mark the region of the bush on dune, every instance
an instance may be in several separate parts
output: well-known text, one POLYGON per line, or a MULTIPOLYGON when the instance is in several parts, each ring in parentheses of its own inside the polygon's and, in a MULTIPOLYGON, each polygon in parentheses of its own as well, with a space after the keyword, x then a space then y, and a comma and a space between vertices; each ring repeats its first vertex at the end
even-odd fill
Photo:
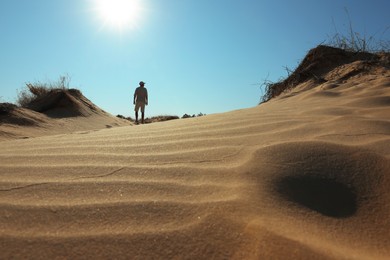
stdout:
POLYGON ((12 111, 18 107, 14 104, 10 103, 0 103, 0 115, 6 115, 10 113, 12 111))
POLYGON ((68 76, 61 76, 57 81, 53 82, 46 83, 38 82, 31 83, 31 82, 26 83, 26 88, 19 92, 17 98, 17 104, 22 107, 28 108, 30 104, 38 99, 46 96, 50 93, 54 91, 64 91, 75 92, 74 94, 80 95, 82 93, 78 90, 74 89, 69 89, 70 77, 68 76))
MULTIPOLYGON (((390 40, 376 39, 375 35, 367 36, 366 34, 362 34, 354 30, 349 13, 348 9, 346 7, 344 10, 348 19, 348 30, 346 34, 339 33, 335 24, 334 27, 335 32, 333 36, 328 39, 326 45, 337 48, 347 51, 352 52, 366 52, 370 53, 385 52, 390 52, 390 40)), ((383 35, 390 29, 389 25, 384 31, 383 29, 383 35)))
POLYGON ((162 115, 161 116, 157 116, 149 118, 146 118, 145 120, 145 124, 157 122, 160 122, 172 120, 179 119, 179 117, 178 116, 162 115))
MULTIPOLYGON (((369 37, 363 34, 360 34, 354 30, 351 22, 349 22, 349 30, 347 34, 341 34, 336 30, 335 35, 329 38, 325 44, 321 44, 309 51, 305 58, 301 61, 297 68, 293 70, 286 68, 288 75, 276 82, 270 81, 266 79, 259 86, 264 88, 264 93, 261 98, 260 104, 268 101, 273 98, 278 96, 283 93, 292 89, 299 84, 309 80, 313 80, 318 83, 325 82, 322 76, 326 71, 348 62, 352 62, 357 60, 366 61, 377 61, 383 59, 380 55, 388 57, 390 52, 390 41, 376 40, 373 36, 369 37)), ((387 61, 380 63, 387 63, 382 65, 388 66, 387 61)), ((390 26, 383 32, 385 33, 390 26)), ((349 18, 348 10, 346 12, 349 18)))
POLYGON ((191 118, 204 116, 207 114, 203 114, 201 111, 198 115, 193 114, 192 116, 188 114, 184 114, 182 117, 182 119, 189 118, 191 118))

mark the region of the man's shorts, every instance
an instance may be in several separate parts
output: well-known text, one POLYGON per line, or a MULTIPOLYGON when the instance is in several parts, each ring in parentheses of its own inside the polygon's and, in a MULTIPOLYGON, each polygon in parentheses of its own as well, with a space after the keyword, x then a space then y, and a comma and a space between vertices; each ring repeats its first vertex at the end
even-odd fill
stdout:
POLYGON ((138 112, 140 108, 141 110, 141 112, 144 113, 145 109, 145 102, 136 102, 135 109, 134 108, 135 112, 138 112))

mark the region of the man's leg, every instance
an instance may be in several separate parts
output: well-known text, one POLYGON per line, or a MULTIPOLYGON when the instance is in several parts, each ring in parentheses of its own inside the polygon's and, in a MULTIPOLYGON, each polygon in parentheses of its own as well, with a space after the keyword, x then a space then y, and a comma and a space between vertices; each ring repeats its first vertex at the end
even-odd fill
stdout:
POLYGON ((141 121, 143 125, 144 123, 144 119, 145 107, 145 103, 142 103, 141 108, 140 106, 141 109, 142 121, 141 121))
POLYGON ((139 106, 139 102, 137 102, 136 101, 134 110, 135 112, 135 123, 138 124, 138 114, 140 107, 139 106))

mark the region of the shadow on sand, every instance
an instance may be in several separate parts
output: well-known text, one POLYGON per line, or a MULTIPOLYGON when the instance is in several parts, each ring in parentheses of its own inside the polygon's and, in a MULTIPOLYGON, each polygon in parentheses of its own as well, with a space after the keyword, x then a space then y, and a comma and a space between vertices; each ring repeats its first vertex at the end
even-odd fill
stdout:
POLYGON ((354 189, 344 184, 331 179, 328 179, 315 176, 287 176, 278 181, 277 186, 277 191, 286 199, 326 216, 337 218, 344 218, 349 217, 355 214, 357 210, 357 197, 354 189))

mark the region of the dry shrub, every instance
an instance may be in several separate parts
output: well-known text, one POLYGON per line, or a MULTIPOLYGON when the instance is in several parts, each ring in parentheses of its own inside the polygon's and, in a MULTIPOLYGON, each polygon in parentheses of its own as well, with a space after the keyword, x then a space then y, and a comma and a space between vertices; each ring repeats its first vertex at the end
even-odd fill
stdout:
MULTIPOLYGON (((53 82, 45 83, 39 82, 29 83, 31 82, 26 83, 26 88, 18 92, 17 100, 17 104, 23 107, 29 107, 30 104, 36 100, 47 95, 54 90, 69 90, 70 77, 67 75, 65 76, 60 76, 59 80, 53 82)), ((74 94, 80 94, 80 90, 79 93, 74 94)))
POLYGON ((30 92, 26 90, 21 90, 23 91, 18 92, 17 97, 17 101, 16 101, 19 106, 23 107, 27 107, 35 98, 35 96, 30 93, 30 92))
POLYGON ((155 116, 150 118, 146 118, 145 120, 145 124, 157 122, 161 122, 166 121, 179 119, 179 117, 178 116, 166 115, 161 115, 159 116, 155 116))
POLYGON ((27 83, 26 85, 28 89, 33 95, 38 97, 42 96, 46 94, 50 91, 49 87, 44 86, 40 85, 34 85, 30 83, 27 83))
POLYGON ((126 120, 133 122, 136 121, 130 117, 126 117, 120 114, 119 113, 116 117, 126 120))
POLYGON ((383 40, 382 37, 388 32, 389 26, 382 31, 382 36, 373 35, 367 36, 366 34, 357 32, 354 28, 347 8, 344 8, 348 21, 349 25, 347 33, 339 33, 336 25, 334 24, 335 31, 334 35, 328 38, 327 45, 351 52, 367 52, 371 53, 382 52, 390 52, 390 41, 387 39, 383 40))
MULTIPOLYGON (((265 91, 261 98, 260 104, 269 100, 277 96, 286 91, 290 90, 300 83, 312 79, 320 83, 324 80, 321 75, 333 68, 340 65, 357 60, 369 61, 370 60, 377 60, 379 56, 375 55, 382 53, 382 58, 386 59, 390 50, 390 43, 389 39, 383 40, 379 37, 369 36, 360 33, 354 30, 349 14, 348 9, 344 8, 348 19, 349 25, 347 33, 339 33, 335 25, 335 34, 326 41, 324 45, 320 44, 309 52, 294 71, 287 69, 288 75, 277 82, 273 82, 266 79, 259 87, 264 87, 265 91)), ((382 34, 385 35, 390 28, 390 26, 384 30, 382 34)), ((385 61, 381 64, 387 66, 388 62, 385 61)))
MULTIPOLYGON (((325 75, 337 67, 357 61, 361 61, 367 64, 375 65, 386 67, 390 66, 386 58, 390 55, 385 52, 381 53, 359 52, 345 50, 327 45, 320 45, 308 52, 304 59, 301 62, 298 67, 285 78, 278 81, 279 82, 264 81, 262 85, 265 87, 265 92, 262 98, 261 103, 265 102, 283 93, 292 89, 301 83, 311 80, 319 84, 326 81, 325 75)), ((354 71, 356 74, 358 71, 354 71)))
POLYGON ((13 111, 13 110, 17 108, 18 107, 14 104, 10 103, 0 103, 0 115, 6 115, 13 111))

